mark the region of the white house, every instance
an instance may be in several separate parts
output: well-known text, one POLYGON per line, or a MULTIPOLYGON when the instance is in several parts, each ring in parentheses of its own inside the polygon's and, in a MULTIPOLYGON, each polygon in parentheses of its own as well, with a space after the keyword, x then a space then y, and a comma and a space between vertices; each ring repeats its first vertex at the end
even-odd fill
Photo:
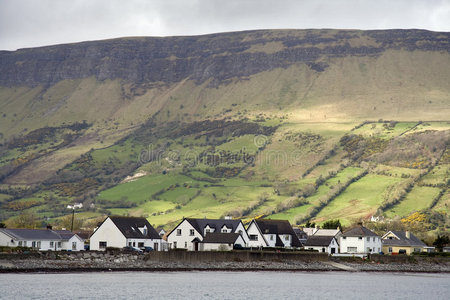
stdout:
POLYGON ((359 254, 377 253, 381 252, 382 247, 381 238, 376 234, 362 225, 358 225, 358 226, 350 229, 342 233, 339 244, 340 246, 340 253, 361 253, 359 254))
POLYGON ((200 244, 208 233, 237 233, 241 235, 243 242, 242 247, 246 247, 248 243, 249 239, 247 232, 241 220, 223 219, 206 219, 184 218, 167 236, 167 242, 169 243, 169 247, 173 249, 180 248, 192 251, 201 251, 200 244))
POLYGON ((90 250, 104 250, 108 247, 121 248, 128 246, 136 248, 152 247, 156 251, 166 250, 165 243, 156 231, 144 217, 134 217, 108 216, 101 224, 90 237, 90 250))
POLYGON ((200 251, 226 251, 233 250, 236 245, 242 246, 246 244, 241 234, 237 233, 218 233, 214 232, 212 233, 208 233, 203 239, 200 243, 200 251))
POLYGON ((77 235, 67 230, 53 230, 49 227, 48 229, 14 229, 4 228, 0 229, 0 246, 17 247, 29 247, 41 251, 59 251, 63 250, 70 251, 79 251, 84 250, 84 240, 77 235))
POLYGON ((333 236, 317 236, 313 235, 313 236, 308 237, 304 245, 305 250, 317 250, 318 252, 332 254, 338 253, 339 246, 335 237, 333 236))
POLYGON ((249 236, 249 240, 248 247, 271 247, 294 248, 301 248, 301 243, 288 220, 271 220, 267 219, 263 220, 259 219, 257 220, 252 220, 247 229, 247 232, 249 236))

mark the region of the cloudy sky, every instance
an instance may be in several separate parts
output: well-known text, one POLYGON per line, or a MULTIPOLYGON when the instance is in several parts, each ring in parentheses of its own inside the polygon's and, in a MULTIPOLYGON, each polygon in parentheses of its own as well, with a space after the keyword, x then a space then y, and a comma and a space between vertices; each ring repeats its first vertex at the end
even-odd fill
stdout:
POLYGON ((38 0, 0 0, 0 50, 14 50, 20 48, 129 36, 151 36, 194 35, 218 32, 278 28, 294 28, 298 29, 313 28, 368 29, 409 28, 418 28, 439 31, 450 31, 450 0, 38 0))

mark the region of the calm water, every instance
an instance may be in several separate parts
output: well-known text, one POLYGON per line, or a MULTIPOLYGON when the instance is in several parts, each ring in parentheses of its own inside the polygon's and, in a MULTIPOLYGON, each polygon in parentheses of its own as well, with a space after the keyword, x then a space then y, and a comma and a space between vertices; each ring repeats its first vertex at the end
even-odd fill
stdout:
POLYGON ((407 299, 449 299, 450 289, 450 274, 412 274, 317 272, 308 273, 274 272, 118 272, 102 273, 49 274, 0 274, 0 299, 7 299, 245 299, 407 299))

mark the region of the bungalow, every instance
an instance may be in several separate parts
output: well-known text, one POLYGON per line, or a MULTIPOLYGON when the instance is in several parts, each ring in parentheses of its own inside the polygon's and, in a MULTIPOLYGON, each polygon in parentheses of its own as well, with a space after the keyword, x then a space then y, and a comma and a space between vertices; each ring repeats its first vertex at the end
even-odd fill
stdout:
POLYGON ((29 247, 41 251, 59 251, 63 250, 70 251, 79 251, 84 250, 84 241, 78 235, 66 230, 52 230, 50 227, 46 229, 18 229, 0 228, 0 246, 17 247, 29 247))
POLYGON ((360 225, 343 232, 339 239, 340 253, 365 253, 363 254, 372 253, 377 253, 381 252, 381 238, 376 234, 370 230, 360 224, 360 225))
POLYGON ((397 254, 401 253, 409 255, 413 253, 428 252, 429 247, 419 239, 415 235, 408 231, 390 231, 382 236, 382 241, 383 245, 382 248, 384 253, 389 254, 397 254))
POLYGON ((316 250, 319 252, 325 253, 332 254, 338 253, 338 244, 336 238, 333 236, 319 236, 313 235, 307 239, 303 247, 307 250, 316 250))
POLYGON ((90 250, 104 250, 108 247, 122 248, 128 246, 135 248, 151 247, 156 251, 161 251, 165 249, 164 242, 159 235, 146 219, 142 217, 133 217, 109 216, 104 220, 94 232, 90 238, 90 250))
POLYGON ((239 245, 241 246, 246 244, 241 234, 237 233, 218 233, 214 232, 212 233, 208 233, 200 243, 200 251, 226 251, 233 250, 235 246, 239 245))
POLYGON ((249 239, 247 232, 241 220, 225 219, 206 219, 184 218, 167 236, 167 242, 169 243, 169 247, 173 249, 180 248, 192 251, 198 251, 202 249, 199 246, 208 233, 237 233, 242 236, 243 244, 240 246, 246 247, 248 243, 249 239))
POLYGON ((271 220, 267 219, 263 220, 260 219, 256 220, 252 220, 247 229, 249 237, 249 247, 271 247, 294 248, 300 248, 302 245, 288 220, 271 220))

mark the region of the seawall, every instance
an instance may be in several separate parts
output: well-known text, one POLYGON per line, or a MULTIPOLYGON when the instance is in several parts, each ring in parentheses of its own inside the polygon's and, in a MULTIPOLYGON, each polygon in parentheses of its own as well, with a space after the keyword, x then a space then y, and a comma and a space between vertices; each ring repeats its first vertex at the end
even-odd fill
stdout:
POLYGON ((403 256, 399 257, 374 255, 370 260, 362 260, 358 258, 334 258, 322 253, 302 252, 275 252, 253 251, 213 252, 191 252, 181 251, 155 252, 144 254, 129 253, 114 251, 99 252, 93 251, 86 252, 56 252, 20 254, 14 253, 0 253, 0 273, 25 272, 81 272, 104 271, 236 271, 357 271, 402 272, 439 272, 450 273, 450 257, 411 257, 403 256))

